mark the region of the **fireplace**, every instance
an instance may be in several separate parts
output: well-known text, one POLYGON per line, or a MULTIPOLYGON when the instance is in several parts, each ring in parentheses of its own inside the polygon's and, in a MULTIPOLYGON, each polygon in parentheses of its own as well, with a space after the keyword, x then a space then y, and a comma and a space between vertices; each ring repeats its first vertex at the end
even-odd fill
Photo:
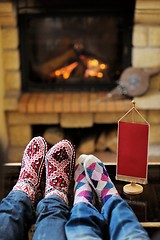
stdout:
MULTIPOLYGON (((53 79, 41 78, 31 70, 29 60, 28 46, 25 41, 31 40, 26 33, 28 33, 28 24, 25 29, 21 29, 24 23, 22 20, 29 23, 33 19, 45 17, 56 16, 61 20, 61 17, 76 16, 79 20, 81 16, 103 17, 110 16, 110 18, 124 16, 124 20, 120 21, 121 30, 118 37, 123 37, 126 41, 124 45, 118 50, 123 54, 119 63, 122 70, 132 62, 131 66, 136 67, 150 67, 158 65, 159 61, 159 49, 155 48, 159 42, 159 25, 156 25, 158 20, 157 7, 153 6, 151 11, 153 17, 151 22, 151 13, 144 9, 150 7, 140 1, 136 1, 136 5, 134 10, 134 21, 132 41, 130 43, 132 32, 132 25, 133 17, 130 4, 134 5, 134 1, 126 1, 126 8, 124 1, 107 1, 108 7, 101 1, 92 2, 92 7, 87 0, 84 3, 69 1, 70 2, 59 1, 61 2, 54 1, 54 11, 46 0, 44 9, 44 1, 36 1, 15 1, 8 3, 0 4, 2 13, 1 20, 1 26, 2 44, 1 48, 3 66, 1 66, 2 82, 5 88, 3 91, 4 99, 4 113, 6 120, 6 142, 9 145, 8 162, 20 162, 25 147, 32 137, 41 131, 40 133, 48 134, 48 127, 52 137, 53 135, 53 130, 64 130, 64 135, 68 135, 68 131, 73 130, 74 134, 78 134, 78 137, 74 135, 73 138, 80 141, 79 133, 81 130, 82 136, 89 136, 88 130, 92 133, 96 132, 95 136, 90 140, 96 139, 100 136, 101 130, 109 130, 116 125, 118 121, 132 105, 130 100, 123 98, 119 100, 106 99, 106 90, 111 85, 104 83, 105 88, 101 92, 98 88, 100 81, 94 86, 93 83, 88 88, 79 82, 84 78, 77 78, 73 77, 68 81, 60 80, 64 82, 61 87, 56 85, 53 79), (71 89, 68 83, 76 79, 72 89, 71 89), (25 33, 24 38, 21 30, 25 33), (157 37, 153 38, 155 32, 157 37), (149 48, 147 43, 152 45, 149 48), (130 51, 131 45, 133 50, 130 51), (82 88, 86 90, 82 92, 82 88)), ((145 100, 144 108, 139 105, 140 98, 138 98, 136 104, 148 121, 152 124, 151 143, 159 143, 158 119, 159 111, 153 110, 147 105, 145 100)), ((118 77, 110 78, 114 76, 108 70, 109 81, 114 82, 118 77)), ((103 155, 99 159, 111 159, 103 155)), ((148 4, 153 2, 147 0, 148 4)), ((99 60, 99 55, 95 54, 99 60)), ((94 79, 88 78, 86 81, 94 79)), ((115 132, 113 131, 113 140, 115 132)), ((115 163, 115 154, 113 158, 115 163)), ((105 54, 104 57, 109 56, 105 54)), ((88 144, 93 143, 89 141, 88 144)))
POLYGON ((91 4, 87 1, 84 3, 71 1, 67 3, 63 0, 59 2, 57 1, 37 1, 30 0, 26 1, 18 1, 17 6, 19 30, 20 42, 20 51, 22 75, 22 92, 40 92, 49 91, 53 92, 78 91, 87 91, 91 92, 98 91, 108 91, 115 87, 120 75, 125 68, 131 65, 131 49, 133 20, 135 4, 135 0, 129 1, 125 0, 117 1, 96 1, 91 4))

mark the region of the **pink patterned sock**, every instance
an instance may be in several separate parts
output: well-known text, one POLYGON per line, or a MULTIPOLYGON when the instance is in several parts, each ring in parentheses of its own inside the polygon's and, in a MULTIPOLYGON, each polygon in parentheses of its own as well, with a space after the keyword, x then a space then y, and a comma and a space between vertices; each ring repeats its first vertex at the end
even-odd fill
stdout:
POLYGON ((85 159, 84 163, 84 167, 86 175, 86 177, 88 181, 95 191, 98 197, 100 202, 103 204, 111 197, 114 195, 120 196, 117 190, 111 180, 104 165, 99 159, 92 155, 90 155, 85 159))
POLYGON ((48 149, 48 147, 47 143, 44 138, 43 138, 39 136, 32 139, 27 145, 23 155, 22 161, 21 168, 18 180, 16 184, 13 188, 13 190, 20 190, 26 193, 31 200, 34 205, 35 203, 36 197, 39 193, 39 189, 42 173, 44 166, 44 161, 45 155, 48 149))
POLYGON ((74 201, 73 205, 78 204, 76 203, 82 202, 91 203, 93 198, 93 193, 91 188, 86 178, 85 172, 83 164, 85 159, 88 156, 84 154, 81 154, 76 163, 74 176, 75 184, 74 190, 75 194, 74 197, 74 201))
POLYGON ((62 140, 56 144, 50 149, 46 155, 45 161, 46 167, 46 179, 45 194, 45 198, 46 198, 54 194, 58 195, 60 197, 68 204, 68 198, 67 196, 70 182, 73 175, 73 171, 75 160, 75 151, 73 145, 67 140, 62 140))

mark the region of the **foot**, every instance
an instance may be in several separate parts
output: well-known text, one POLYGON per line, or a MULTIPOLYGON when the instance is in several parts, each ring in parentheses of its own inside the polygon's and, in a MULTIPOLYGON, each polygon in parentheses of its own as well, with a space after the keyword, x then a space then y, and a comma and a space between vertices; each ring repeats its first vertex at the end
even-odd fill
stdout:
POLYGON ((34 137, 28 144, 24 152, 22 160, 21 168, 18 180, 16 184, 13 188, 13 190, 20 190, 26 193, 31 200, 33 204, 35 204, 36 196, 40 195, 39 194, 39 189, 41 180, 42 172, 44 168, 44 163, 45 155, 48 149, 48 147, 47 143, 44 138, 39 136, 40 137, 34 137))
POLYGON ((91 203, 93 199, 93 193, 91 188, 86 178, 85 170, 83 165, 85 160, 88 155, 83 154, 77 159, 76 163, 74 177, 75 182, 74 191, 75 192, 74 197, 74 201, 73 205, 78 204, 76 203, 82 202, 91 203))
POLYGON ((98 197, 99 201, 103 204, 111 197, 114 195, 118 195, 119 196, 118 192, 111 180, 106 169, 104 165, 99 159, 92 155, 90 155, 85 159, 84 163, 84 167, 86 175, 86 177, 88 181, 95 191, 98 197))
POLYGON ((56 144, 50 149, 46 155, 45 161, 46 167, 46 181, 45 194, 45 198, 46 198, 54 194, 58 195, 60 197, 68 204, 68 198, 67 196, 70 182, 73 176, 73 170, 75 162, 75 151, 73 145, 67 140, 62 140, 56 144))

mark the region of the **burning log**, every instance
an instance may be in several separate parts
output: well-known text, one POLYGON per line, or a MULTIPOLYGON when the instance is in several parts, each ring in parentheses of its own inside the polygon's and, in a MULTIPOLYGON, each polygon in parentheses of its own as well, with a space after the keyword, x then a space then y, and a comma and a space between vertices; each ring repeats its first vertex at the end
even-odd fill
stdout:
POLYGON ((74 77, 75 76, 83 77, 85 78, 92 77, 103 78, 104 76, 104 71, 108 70, 108 65, 102 61, 102 60, 90 53, 89 53, 83 49, 83 46, 79 48, 76 47, 78 46, 73 46, 73 47, 69 49, 59 56, 55 57, 39 66, 33 66, 33 70, 44 79, 47 78, 51 79, 54 78, 58 78, 60 77, 64 79, 68 79, 73 72, 74 77))
POLYGON ((75 51, 74 49, 70 49, 68 50, 59 56, 57 57, 55 57, 48 61, 44 63, 39 66, 33 66, 34 71, 43 78, 49 78, 51 72, 52 72, 58 69, 63 67, 65 65, 72 59, 73 59, 77 56, 75 51))
POLYGON ((61 75, 64 79, 68 79, 70 77, 71 73, 73 70, 74 69, 75 69, 78 64, 78 62, 73 62, 73 63, 67 66, 52 72, 50 75, 51 78, 56 77, 60 77, 61 75))

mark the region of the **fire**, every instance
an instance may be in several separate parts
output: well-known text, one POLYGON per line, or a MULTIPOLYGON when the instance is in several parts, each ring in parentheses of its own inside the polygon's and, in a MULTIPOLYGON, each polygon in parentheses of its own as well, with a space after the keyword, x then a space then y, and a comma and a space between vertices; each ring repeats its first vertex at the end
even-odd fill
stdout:
POLYGON ((68 79, 71 75, 74 69, 76 69, 80 63, 80 62, 84 64, 83 65, 85 70, 86 71, 82 72, 82 77, 88 78, 91 77, 103 78, 104 74, 104 69, 105 71, 108 67, 109 66, 96 58, 91 58, 84 55, 80 55, 79 57, 80 61, 79 62, 77 61, 70 64, 50 73, 50 78, 58 78, 62 77, 64 79, 68 79))
POLYGON ((71 73, 73 70, 78 64, 78 62, 73 62, 73 63, 67 66, 61 68, 55 71, 50 73, 50 78, 58 77, 62 76, 64 79, 68 79, 70 77, 71 73))
POLYGON ((95 77, 102 78, 104 76, 103 72, 106 68, 107 70, 107 64, 103 63, 99 60, 95 58, 91 59, 88 59, 86 62, 86 64, 87 68, 85 72, 85 76, 86 78, 89 77, 95 77))

